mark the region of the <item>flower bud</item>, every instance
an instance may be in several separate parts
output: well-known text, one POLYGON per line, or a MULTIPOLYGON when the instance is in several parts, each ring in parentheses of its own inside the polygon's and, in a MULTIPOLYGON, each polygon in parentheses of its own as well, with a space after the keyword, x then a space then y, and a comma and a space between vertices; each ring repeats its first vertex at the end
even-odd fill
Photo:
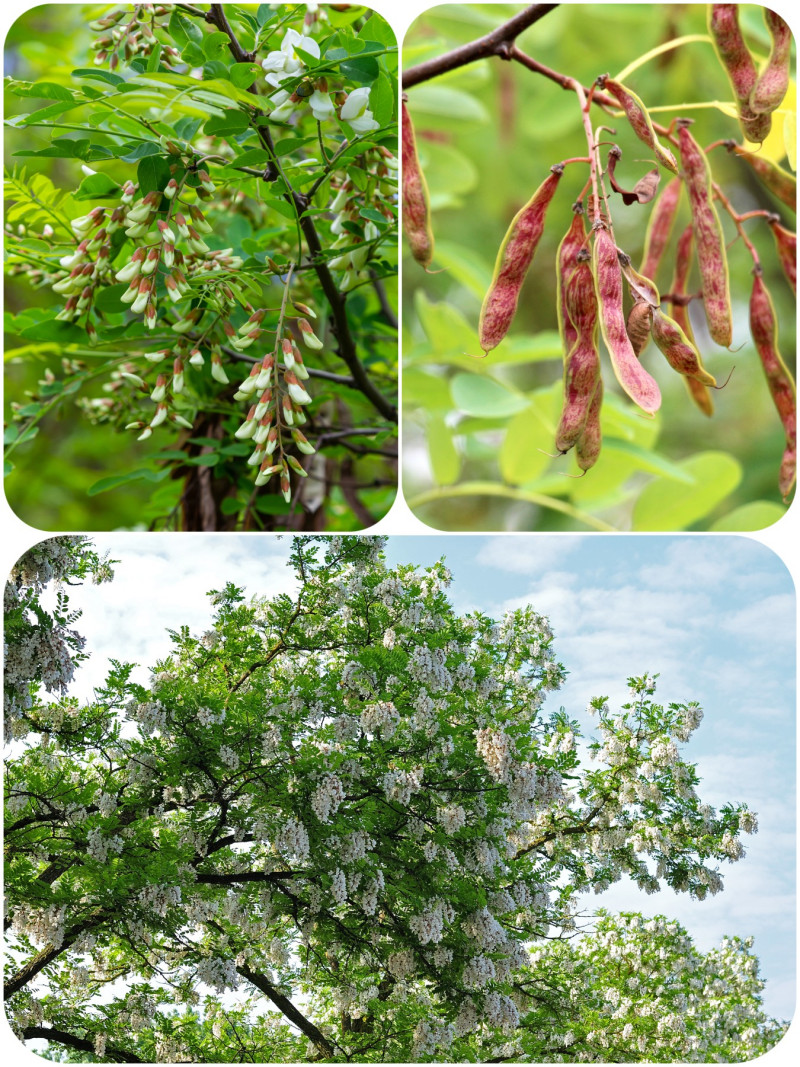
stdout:
MULTIPOLYGON (((291 434, 292 438, 297 448, 301 453, 309 455, 316 453, 316 450, 301 431, 297 429, 292 429, 291 434)), ((304 476, 306 473, 304 470, 304 476)))
POLYGON ((159 374, 157 378, 157 383, 150 395, 150 399, 157 403, 165 400, 167 379, 165 374, 159 374))
POLYGON ((255 405, 250 410, 244 423, 241 424, 235 432, 234 436, 243 440, 252 437, 256 431, 255 410, 255 405))
POLYGON ((168 414, 168 409, 166 403, 159 403, 155 414, 150 424, 150 428, 153 429, 165 422, 168 414))
POLYGON ((314 333, 309 323, 304 319, 298 319, 298 326, 301 338, 308 348, 315 350, 320 350, 323 346, 322 342, 314 333))
POLYGON ((293 371, 286 371, 284 375, 284 380, 289 394, 293 401, 299 404, 306 404, 311 402, 311 397, 301 385, 293 371))
POLYGON ((222 364, 221 357, 218 351, 212 351, 211 360, 211 374, 213 379, 223 384, 229 384, 229 380, 222 364))

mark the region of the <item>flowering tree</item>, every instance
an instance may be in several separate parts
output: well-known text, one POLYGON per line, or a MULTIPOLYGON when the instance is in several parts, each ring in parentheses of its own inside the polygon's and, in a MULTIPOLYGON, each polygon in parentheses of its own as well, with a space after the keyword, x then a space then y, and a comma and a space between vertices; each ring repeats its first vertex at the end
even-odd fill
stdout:
POLYGON ((580 896, 629 875, 648 893, 665 884, 700 899, 723 888, 717 864, 742 858, 741 834, 756 830, 756 817, 743 805, 715 810, 700 800, 696 770, 679 752, 703 716, 696 703, 656 704, 654 676, 630 678, 630 700, 614 712, 602 695, 590 703, 599 723, 586 760, 577 722, 543 704, 564 678, 547 620, 528 606, 495 621, 480 613, 458 616, 445 596, 450 577, 443 561, 424 571, 384 565, 380 539, 296 539, 290 556, 297 592, 249 600, 232 583, 213 593, 214 627, 202 635, 182 626, 145 687, 132 679, 133 665, 116 661, 92 704, 67 697, 21 710, 17 735, 31 732, 7 772, 7 893, 10 948, 5 990, 13 1028, 22 1040, 44 1039, 69 1058, 123 1061, 350 1061, 607 1059, 743 1059, 770 1047, 782 1030, 763 1014, 756 960, 748 942, 733 940, 704 957, 675 922, 599 915, 596 933, 577 939, 580 896))
POLYGON ((53 409, 74 399, 87 419, 134 435, 136 469, 121 469, 112 453, 99 480, 94 462, 90 497, 120 486, 157 494, 146 516, 154 527, 208 530, 271 527, 360 529, 385 513, 393 497, 396 364, 396 44, 386 21, 366 10, 263 5, 254 13, 240 7, 136 4, 126 8, 77 8, 93 31, 93 67, 73 58, 69 68, 7 83, 17 158, 7 183, 9 271, 45 296, 44 307, 30 308, 30 292, 14 292, 16 356, 21 362, 56 356, 22 403, 16 396, 9 447, 25 473, 39 464, 34 437, 53 409), (68 161, 57 173, 76 177, 73 188, 62 188, 40 170, 47 157, 68 161))

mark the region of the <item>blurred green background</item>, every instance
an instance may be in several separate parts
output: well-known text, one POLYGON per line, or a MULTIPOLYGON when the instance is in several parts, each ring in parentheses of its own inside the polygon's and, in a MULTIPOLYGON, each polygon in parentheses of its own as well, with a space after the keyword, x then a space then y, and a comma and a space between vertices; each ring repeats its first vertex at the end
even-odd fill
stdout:
MULTIPOLYGON (((752 260, 726 215, 735 338, 730 352, 709 341, 699 303, 690 308, 696 339, 706 366, 725 387, 714 393, 715 413, 709 420, 692 404, 684 384, 651 341, 641 358, 662 389, 664 406, 654 420, 646 417, 620 392, 604 352, 604 445, 598 464, 581 479, 572 457, 551 458, 562 395, 562 359, 555 307, 555 254, 588 175, 587 165, 569 165, 548 212, 545 233, 526 279, 515 321, 502 344, 482 360, 477 339, 478 317, 500 243, 512 218, 560 159, 587 155, 580 110, 574 94, 511 61, 482 60, 408 90, 408 106, 415 125, 419 157, 429 186, 436 251, 428 274, 406 253, 404 261, 404 494, 420 520, 438 529, 489 530, 681 529, 762 529, 785 511, 776 483, 785 441, 748 328, 752 260)), ((589 86, 600 73, 615 75, 649 50, 682 35, 706 36, 706 5, 562 4, 518 37, 519 47, 542 63, 589 86)), ((679 114, 694 118, 693 134, 702 146, 723 138, 743 139, 736 119, 708 102, 730 100, 730 85, 709 41, 692 41, 648 61, 624 79, 664 126, 679 114)), ((404 41, 404 70, 485 34, 520 10, 519 5, 437 6, 415 21, 404 41)), ((760 253, 780 325, 780 349, 790 367, 795 355, 795 300, 777 262, 771 230, 762 219, 743 224, 760 253)), ((759 184, 745 165, 719 148, 709 154, 714 176, 740 214, 760 207, 779 212, 785 225, 794 230, 794 216, 759 184)), ((593 107, 593 124, 606 122, 617 130, 603 136, 623 148, 616 178, 629 189, 653 164, 623 118, 612 119, 593 107)), ((639 264, 651 205, 627 206, 613 193, 610 202, 617 243, 639 264)), ((757 58, 767 57, 770 41, 758 6, 740 10, 747 40, 757 58)), ((786 129, 794 133, 794 114, 773 115, 773 132, 762 150, 784 158, 786 129)), ((675 239, 690 219, 685 195, 658 279, 662 292, 669 288, 675 239)), ((689 282, 690 292, 700 288, 696 266, 689 282)), ((794 106, 794 85, 784 104, 787 114, 794 106)))

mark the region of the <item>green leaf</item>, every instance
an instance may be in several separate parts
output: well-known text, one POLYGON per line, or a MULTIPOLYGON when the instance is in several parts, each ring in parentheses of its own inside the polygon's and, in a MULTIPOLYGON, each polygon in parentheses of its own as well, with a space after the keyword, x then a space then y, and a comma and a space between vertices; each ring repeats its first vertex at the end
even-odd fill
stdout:
POLYGON ((248 89, 256 80, 261 72, 261 68, 257 64, 249 63, 235 63, 229 69, 228 76, 233 85, 240 89, 248 89))
POLYGON ((431 416, 428 421, 426 429, 429 456, 434 479, 438 485, 449 485, 457 481, 461 465, 459 453, 454 443, 452 433, 442 416, 431 416))
POLYGON ((483 417, 498 417, 514 415, 528 406, 529 400, 520 394, 513 392, 492 379, 468 373, 459 373, 454 376, 451 383, 451 394, 455 405, 462 413, 483 417))
POLYGON ((146 156, 141 160, 137 169, 137 178, 142 196, 153 190, 163 190, 171 177, 170 167, 166 159, 161 156, 146 156))
POLYGON ((501 447, 499 460, 501 474, 505 482, 511 485, 524 485, 539 477, 550 465, 552 457, 544 451, 548 444, 554 451, 553 439, 552 404, 548 403, 549 396, 535 396, 530 405, 514 417, 509 424, 501 447))
POLYGON ((103 173, 97 173, 85 177, 73 195, 76 200, 85 200, 106 197, 119 192, 119 184, 108 175, 103 173))
POLYGON ((203 38, 203 32, 192 20, 183 17, 177 9, 173 9, 169 22, 169 31, 178 46, 183 50, 190 42, 200 45, 203 38))
POLYGON ((777 503, 760 500, 738 507, 718 520, 709 528, 713 531, 748 532, 760 530, 770 526, 782 518, 785 513, 786 509, 777 503))
POLYGON ((99 290, 94 301, 95 306, 100 310, 110 312, 119 312, 126 309, 126 305, 121 303, 120 298, 128 289, 128 284, 121 283, 105 287, 99 290))
POLYGON ((478 98, 466 92, 443 85, 425 84, 414 88, 409 101, 409 108, 413 107, 414 114, 424 114, 445 117, 448 122, 469 121, 484 124, 490 121, 489 111, 478 98))
POLYGON ((204 130, 205 135, 234 135, 246 131, 249 127, 249 121, 248 116, 238 109, 227 109, 220 115, 213 116, 205 123, 204 130))
POLYGON ((694 480, 690 487, 660 478, 644 487, 634 507, 633 529, 647 531, 671 531, 685 529, 698 522, 707 515, 738 486, 742 477, 741 465, 730 454, 719 452, 706 452, 695 455, 678 465, 694 480))
POLYGON ((630 440, 611 437, 606 436, 603 441, 603 451, 620 453, 635 460, 637 468, 661 475, 669 479, 689 484, 693 484, 694 479, 681 465, 670 461, 652 450, 640 446, 630 440))
POLYGON ((229 46, 229 39, 226 33, 218 31, 205 35, 202 41, 202 49, 206 57, 211 60, 220 60, 230 55, 229 46))
POLYGON ((124 82, 124 78, 114 72, 97 68, 79 68, 71 72, 73 78, 102 81, 115 87, 124 82))
POLYGON ((185 462, 189 465, 203 467, 210 467, 215 466, 220 462, 222 458, 218 452, 214 452, 193 457, 187 458, 185 462))
POLYGON ((118 155, 120 159, 126 162, 136 162, 148 156, 159 155, 163 152, 158 142, 148 141, 134 143, 133 145, 127 144, 117 151, 126 153, 118 155))
POLYGON ((121 475, 116 475, 103 478, 91 485, 86 491, 88 496, 94 496, 137 480, 143 480, 153 483, 157 483, 169 476, 169 470, 157 472, 144 468, 121 475))
POLYGON ((395 111, 395 95, 392 81, 385 73, 381 72, 372 84, 369 100, 369 106, 375 120, 383 126, 391 121, 395 111))

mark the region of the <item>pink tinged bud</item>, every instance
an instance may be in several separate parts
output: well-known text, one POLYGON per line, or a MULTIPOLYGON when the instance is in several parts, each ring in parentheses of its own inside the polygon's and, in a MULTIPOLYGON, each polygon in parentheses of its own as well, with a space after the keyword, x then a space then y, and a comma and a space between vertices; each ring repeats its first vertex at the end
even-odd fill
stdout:
POLYGON ((294 410, 292 402, 289 396, 284 396, 282 403, 283 418, 288 426, 294 426, 294 410))
POLYGON ((170 200, 176 195, 179 187, 177 181, 173 178, 171 178, 168 183, 164 191, 164 196, 170 200))
POLYGON ((183 295, 177 283, 172 275, 166 275, 164 279, 168 297, 174 303, 176 303, 183 299, 183 295))
POLYGON ((258 421, 258 425, 253 437, 254 442, 258 445, 265 444, 269 435, 271 428, 271 416, 265 415, 258 421))
POLYGON ((291 490, 289 477, 288 474, 282 474, 280 481, 281 491, 286 502, 289 503, 291 499, 291 490))
POLYGON ((301 353, 295 344, 292 345, 293 351, 294 365, 293 370, 298 379, 307 380, 310 376, 308 371, 305 367, 301 353))
POLYGON ((266 455, 272 455, 276 449, 278 444, 278 432, 277 427, 272 427, 268 434, 265 449, 266 455))
POLYGON ((308 455, 315 454, 316 450, 301 431, 297 429, 293 429, 291 435, 294 442, 299 452, 308 455))
POLYGON ((306 477, 308 476, 306 471, 295 457, 287 455, 286 460, 291 468, 293 470, 302 477, 306 477))
POLYGON ((159 403, 155 414, 150 424, 151 429, 153 429, 165 422, 168 414, 168 409, 166 403, 159 403))
POLYGON ((265 453, 263 447, 258 446, 247 460, 247 465, 260 465, 264 459, 265 453))
POLYGON ((298 409, 295 413, 294 417, 296 425, 304 425, 308 421, 302 409, 298 409))
POLYGON ((236 430, 234 435, 239 439, 247 439, 252 437, 255 433, 257 425, 255 419, 255 405, 250 410, 244 423, 236 430))
POLYGON ((176 424, 184 428, 189 430, 193 429, 192 423, 182 416, 174 412, 170 417, 176 424))
POLYGON ((151 362, 159 362, 171 355, 171 349, 161 349, 144 353, 144 358, 151 362))
POLYGON ((257 329, 242 337, 236 337, 231 341, 231 345, 238 350, 241 351, 249 347, 257 340, 260 335, 261 331, 257 329))
POLYGON ((127 181, 122 191, 121 200, 123 204, 130 204, 132 201, 138 187, 132 181, 127 181))
POLYGON ((184 383, 184 374, 183 361, 180 359, 174 359, 173 370, 172 388, 174 393, 179 393, 183 391, 184 383))
POLYGON ((211 374, 213 379, 222 384, 229 384, 229 379, 223 367, 219 353, 213 352, 211 362, 211 374))
POLYGON ((166 393, 166 386, 167 380, 166 375, 160 374, 157 379, 157 382, 155 387, 150 395, 151 400, 157 403, 164 400, 166 393))
POLYGON ((160 257, 160 250, 157 246, 150 249, 144 262, 141 267, 142 273, 146 275, 152 274, 156 269, 158 265, 160 257))
POLYGON ((273 361, 271 356, 266 356, 262 362, 260 371, 256 379, 255 385, 257 390, 264 390, 272 383, 273 361))
POLYGON ((162 255, 163 261, 166 267, 170 268, 174 265, 175 259, 175 248, 174 243, 168 242, 163 245, 163 251, 162 255))
POLYGON ((149 226, 147 222, 139 224, 136 224, 129 226, 125 229, 125 234, 132 238, 144 237, 148 232, 149 226))
POLYGON ((127 430, 140 429, 143 425, 142 421, 139 420, 126 424, 124 428, 127 430))
POLYGON ((190 353, 188 361, 193 367, 202 367, 204 364, 204 357, 199 349, 193 349, 190 353))
POLYGON ((317 317, 316 312, 306 304, 295 301, 293 301, 293 307, 302 314, 314 319, 317 317))
POLYGON ((287 371, 284 376, 285 383, 292 400, 299 404, 306 404, 311 402, 311 397, 300 384, 295 374, 291 371, 287 371))
POLYGON ((273 474, 277 473, 282 468, 278 465, 270 465, 270 459, 263 460, 262 466, 257 475, 255 481, 255 486, 260 486, 265 484, 273 474))
POLYGON ((320 340, 314 333, 309 323, 304 318, 297 321, 301 337, 306 346, 313 350, 320 350, 323 346, 320 340))
POLYGON ((149 438, 152 434, 152 430, 150 426, 147 426, 143 431, 136 439, 141 441, 149 438))
POLYGON ((172 245, 174 245, 176 239, 174 233, 170 228, 167 222, 163 220, 158 220, 157 225, 162 241, 166 242, 172 245))
POLYGON ((260 309, 253 313, 239 329, 238 331, 241 335, 249 332, 248 327, 258 326, 263 320, 267 311, 260 309))
POLYGON ((215 191, 215 187, 208 173, 204 170, 198 170, 198 177, 203 188, 208 192, 212 193, 215 191))
POLYGON ((127 219, 129 223, 141 224, 150 217, 151 210, 151 206, 147 203, 145 199, 141 199, 127 211, 127 219))
POLYGON ((137 299, 139 291, 139 284, 140 280, 138 275, 134 277, 125 293, 120 296, 120 299, 123 303, 130 304, 137 299))
POLYGON ((131 306, 131 310, 135 313, 139 314, 144 312, 149 303, 150 297, 150 287, 145 279, 140 284, 139 290, 137 295, 131 306))
POLYGON ((144 322, 146 327, 151 330, 155 328, 157 323, 157 311, 155 305, 151 302, 145 309, 145 313, 144 322))
POLYGON ((171 327, 173 331, 179 333, 185 333, 192 329, 199 321, 202 315, 203 308, 196 308, 190 310, 179 320, 171 327))

